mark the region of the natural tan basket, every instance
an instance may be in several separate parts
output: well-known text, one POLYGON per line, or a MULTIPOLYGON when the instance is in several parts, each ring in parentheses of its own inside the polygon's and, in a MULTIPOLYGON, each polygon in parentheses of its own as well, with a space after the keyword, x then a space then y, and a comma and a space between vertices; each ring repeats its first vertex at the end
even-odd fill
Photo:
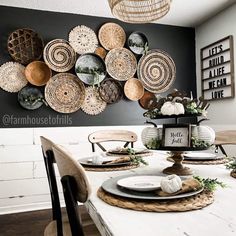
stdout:
POLYGON ((230 175, 234 178, 236 178, 236 172, 235 171, 231 171, 230 175))
POLYGON ((139 167, 139 164, 131 164, 129 165, 122 166, 116 167, 106 167, 108 168, 100 167, 84 167, 85 170, 88 171, 106 172, 107 171, 120 171, 134 169, 139 167))
POLYGON ((25 65, 35 60, 39 60, 42 56, 43 52, 43 41, 39 34, 32 30, 33 29, 21 28, 23 29, 18 29, 11 33, 8 39, 8 43, 7 44, 9 53, 14 60, 20 63, 25 65))
MULTIPOLYGON (((213 165, 224 164, 228 162, 229 161, 225 158, 221 158, 223 159, 210 160, 206 161, 208 160, 204 161, 196 160, 197 161, 191 160, 183 160, 182 163, 185 164, 201 165, 213 165)), ((167 160, 171 162, 173 162, 173 159, 170 157, 168 157, 167 160)))

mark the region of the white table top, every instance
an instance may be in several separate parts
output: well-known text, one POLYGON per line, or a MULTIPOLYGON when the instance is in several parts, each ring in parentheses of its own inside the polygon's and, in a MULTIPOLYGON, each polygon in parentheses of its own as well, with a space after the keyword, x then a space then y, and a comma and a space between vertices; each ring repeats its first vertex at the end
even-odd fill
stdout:
POLYGON ((107 235, 122 236, 197 236, 208 236, 212 235, 217 236, 229 236, 236 235, 236 180, 230 176, 224 165, 189 165, 196 175, 203 177, 218 178, 219 181, 222 181, 229 186, 223 190, 219 188, 215 193, 215 199, 214 203, 200 210, 185 212, 158 213, 154 212, 142 212, 124 209, 117 207, 111 206, 101 200, 97 196, 96 192, 103 182, 109 178, 113 178, 117 176, 134 173, 155 174, 161 174, 163 169, 173 164, 165 160, 167 155, 162 152, 155 152, 154 156, 144 158, 149 162, 149 166, 144 166, 134 169, 125 171, 103 172, 97 172, 87 171, 92 187, 92 194, 90 200, 85 204, 95 223, 103 236, 107 235))

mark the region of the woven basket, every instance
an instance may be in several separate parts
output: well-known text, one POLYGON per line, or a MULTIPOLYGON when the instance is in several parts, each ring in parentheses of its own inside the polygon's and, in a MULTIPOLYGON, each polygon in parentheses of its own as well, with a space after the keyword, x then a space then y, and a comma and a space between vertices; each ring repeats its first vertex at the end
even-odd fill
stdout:
POLYGON ((14 60, 20 63, 25 65, 35 60, 39 60, 42 57, 43 53, 43 41, 39 34, 32 30, 33 29, 21 28, 23 29, 18 29, 11 33, 8 39, 8 43, 7 44, 9 53, 14 60))
POLYGON ((236 172, 235 171, 231 171, 230 175, 234 178, 236 178, 236 172))
POLYGON ((133 101, 136 101, 140 99, 144 94, 144 89, 142 84, 139 79, 133 78, 131 78, 127 80, 125 84, 124 89, 125 96, 129 99, 133 101))

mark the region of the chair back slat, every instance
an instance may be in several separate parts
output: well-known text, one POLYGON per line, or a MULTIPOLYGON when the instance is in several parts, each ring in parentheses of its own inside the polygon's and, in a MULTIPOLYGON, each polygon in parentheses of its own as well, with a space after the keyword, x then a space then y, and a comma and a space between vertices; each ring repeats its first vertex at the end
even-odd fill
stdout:
POLYGON ((225 131, 220 131, 216 132, 215 145, 235 145, 236 143, 236 130, 227 130, 225 131))
POLYGON ((90 184, 85 172, 84 168, 80 165, 78 161, 75 161, 71 155, 63 149, 57 145, 53 146, 53 150, 55 158, 59 171, 61 178, 64 176, 71 176, 75 179, 76 185, 75 184, 76 189, 75 192, 76 200, 83 203, 87 201, 91 193, 91 189, 90 184))
POLYGON ((124 147, 127 147, 131 142, 131 147, 133 147, 133 143, 137 141, 137 136, 134 132, 126 130, 100 130, 102 131, 97 131, 90 134, 88 137, 89 142, 92 144, 92 150, 94 153, 95 149, 94 144, 98 145, 103 151, 107 151, 106 150, 101 144, 103 142, 118 141, 125 142, 124 147))

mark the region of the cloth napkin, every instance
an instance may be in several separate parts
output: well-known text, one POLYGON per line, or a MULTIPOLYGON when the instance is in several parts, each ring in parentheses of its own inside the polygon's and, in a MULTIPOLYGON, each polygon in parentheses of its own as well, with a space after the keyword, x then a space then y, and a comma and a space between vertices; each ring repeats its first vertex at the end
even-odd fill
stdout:
POLYGON ((178 191, 174 193, 168 193, 161 191, 163 190, 158 190, 156 191, 157 195, 165 197, 166 196, 172 196, 184 193, 192 192, 198 190, 202 187, 201 183, 197 180, 193 178, 189 178, 189 179, 183 181, 182 184, 182 189, 181 189, 178 191))
POLYGON ((112 164, 119 163, 130 162, 130 160, 131 160, 129 156, 124 156, 126 157, 120 157, 111 161, 107 161, 107 163, 105 160, 105 164, 112 164))

